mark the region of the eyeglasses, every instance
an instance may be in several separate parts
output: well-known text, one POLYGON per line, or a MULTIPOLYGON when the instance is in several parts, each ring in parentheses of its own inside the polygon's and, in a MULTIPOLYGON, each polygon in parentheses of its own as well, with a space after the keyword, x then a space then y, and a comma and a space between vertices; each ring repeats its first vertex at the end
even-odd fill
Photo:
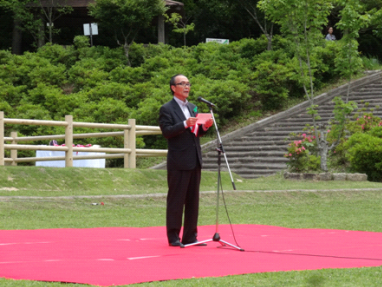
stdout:
POLYGON ((190 83, 180 82, 182 83, 178 83, 174 85, 180 85, 184 87, 191 87, 191 84, 190 83))

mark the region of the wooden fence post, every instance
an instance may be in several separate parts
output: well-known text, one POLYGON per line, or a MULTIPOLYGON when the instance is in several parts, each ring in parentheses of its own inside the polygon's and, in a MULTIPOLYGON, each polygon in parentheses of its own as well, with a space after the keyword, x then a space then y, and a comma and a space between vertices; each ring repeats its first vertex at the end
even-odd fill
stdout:
POLYGON ((73 167, 73 116, 71 115, 66 115, 65 118, 65 120, 68 124, 65 129, 65 145, 68 149, 65 154, 65 167, 73 167))
MULTIPOLYGON (((14 160, 16 160, 18 156, 18 152, 16 148, 15 150, 11 150, 11 157, 13 161, 12 161, 11 165, 13 166, 17 166, 17 162, 14 160)), ((17 137, 17 132, 13 131, 12 133, 11 131, 11 136, 13 140, 12 139, 12 144, 16 145, 17 143, 16 139, 17 137)))
POLYGON ((4 166, 5 161, 4 160, 4 126, 4 112, 2 111, 0 111, 0 166, 4 166))
POLYGON ((125 135, 124 140, 124 148, 128 148, 132 149, 130 154, 125 154, 124 161, 124 167, 127 168, 136 168, 136 120, 134 119, 129 119, 128 121, 128 125, 132 126, 129 130, 125 130, 124 135, 125 135))

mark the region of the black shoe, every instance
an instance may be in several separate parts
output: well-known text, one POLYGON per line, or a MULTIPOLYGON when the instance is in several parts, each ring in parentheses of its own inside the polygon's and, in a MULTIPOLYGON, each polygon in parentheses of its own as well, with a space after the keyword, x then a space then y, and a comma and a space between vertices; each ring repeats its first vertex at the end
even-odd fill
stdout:
POLYGON ((178 240, 174 242, 170 242, 169 245, 169 246, 176 247, 184 247, 184 245, 178 240))

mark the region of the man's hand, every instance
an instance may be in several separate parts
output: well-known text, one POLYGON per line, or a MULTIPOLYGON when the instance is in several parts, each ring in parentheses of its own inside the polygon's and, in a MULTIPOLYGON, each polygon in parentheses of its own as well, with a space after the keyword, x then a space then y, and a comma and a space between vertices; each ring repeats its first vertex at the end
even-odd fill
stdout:
POLYGON ((211 127, 213 124, 213 119, 211 118, 205 122, 204 127, 207 128, 211 127))
POLYGON ((195 125, 197 121, 197 118, 193 117, 191 117, 187 119, 186 122, 187 127, 190 127, 195 125))

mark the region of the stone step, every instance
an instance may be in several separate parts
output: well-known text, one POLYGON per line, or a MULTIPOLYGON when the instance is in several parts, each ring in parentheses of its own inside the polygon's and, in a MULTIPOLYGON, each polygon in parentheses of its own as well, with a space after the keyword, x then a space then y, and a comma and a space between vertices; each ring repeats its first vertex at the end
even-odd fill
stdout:
POLYGON ((273 134, 273 132, 281 131, 280 130, 281 128, 283 132, 284 132, 288 131, 289 133, 292 132, 301 132, 305 125, 302 125, 298 126, 273 126, 266 128, 265 132, 266 131, 268 133, 273 134))
MULTIPOLYGON (((249 169, 263 169, 268 170, 270 169, 275 170, 282 169, 286 168, 286 163, 271 163, 263 162, 243 163, 234 163, 228 162, 231 169, 231 170, 236 169, 234 170, 249 169)), ((213 169, 217 168, 217 163, 203 163, 203 168, 206 169, 213 169)), ((227 168, 225 161, 223 161, 221 166, 222 170, 226 170, 227 168)))
MULTIPOLYGON (((288 162, 288 159, 284 157, 284 153, 283 153, 277 157, 274 157, 274 155, 270 156, 265 155, 261 157, 260 158, 258 154, 256 157, 247 157, 244 155, 241 157, 236 156, 232 156, 228 154, 226 154, 228 163, 231 165, 231 164, 242 163, 240 164, 255 163, 273 163, 282 164, 288 162)), ((215 157, 208 157, 203 159, 203 165, 206 165, 217 164, 217 156, 215 157)), ((225 160, 222 156, 222 160, 225 164, 225 160)))
MULTIPOLYGON (((366 102, 369 104, 364 103, 360 104, 361 103, 357 103, 357 109, 356 109, 352 112, 354 113, 361 110, 362 109, 374 109, 376 112, 381 110, 382 104, 382 100, 378 100, 374 101, 366 102)), ((320 113, 325 113, 329 112, 333 113, 334 105, 328 104, 327 105, 321 106, 317 109, 317 111, 320 115, 320 113)), ((307 114, 307 112, 304 112, 300 114, 307 114)))
MULTIPOLYGON (((283 169, 277 169, 273 170, 271 169, 267 170, 259 169, 250 169, 248 170, 241 170, 240 172, 240 176, 244 178, 252 179, 274 175, 276 173, 281 171, 283 169)), ((234 171, 235 173, 239 174, 239 173, 234 171)))
MULTIPOLYGON (((262 142, 268 140, 268 139, 274 141, 281 141, 286 139, 287 137, 289 140, 290 135, 288 132, 287 134, 279 135, 274 135, 262 136, 256 135, 250 136, 246 136, 244 139, 248 141, 253 141, 253 147, 255 148, 262 147, 260 148, 266 147, 271 145, 259 145, 255 142, 257 141, 261 141, 262 142)), ((232 149, 233 146, 231 145, 227 146, 225 146, 226 150, 228 150, 232 149)), ((248 150, 248 147, 251 145, 246 145, 242 147, 244 148, 245 146, 248 150)), ((278 147, 281 145, 278 145, 274 147, 278 147)))
POLYGON ((225 151, 228 155, 231 152, 242 152, 261 151, 285 151, 287 148, 287 146, 261 146, 255 145, 251 147, 245 146, 227 146, 225 147, 225 151))
MULTIPOLYGON (((269 133, 268 137, 272 136, 273 138, 277 137, 280 139, 285 138, 285 136, 289 136, 290 134, 294 132, 295 133, 299 133, 303 131, 304 126, 302 126, 301 129, 295 130, 275 130, 269 133)), ((254 132, 249 135, 249 136, 258 138, 263 137, 263 138, 266 136, 263 136, 264 132, 254 132)))
MULTIPOLYGON (((369 88, 367 89, 359 90, 351 92, 350 91, 349 98, 352 96, 363 95, 378 95, 382 94, 382 89, 380 88, 369 88)), ((342 98, 346 98, 346 93, 343 94, 342 98)))
MULTIPOLYGON (((299 113, 292 116, 281 119, 277 122, 249 131, 243 136, 239 138, 232 138, 224 142, 224 146, 227 158, 231 171, 236 173, 245 178, 255 178, 272 175, 287 168, 288 159, 283 156, 287 153, 288 144, 298 137, 290 135, 293 133, 298 134, 306 133, 305 129, 307 124, 313 125, 312 117, 304 109, 299 113)), ((382 118, 382 87, 381 80, 376 80, 375 82, 366 86, 360 87, 350 93, 348 99, 357 103, 358 109, 349 116, 352 117, 357 114, 362 115, 364 111, 359 111, 364 108, 366 113, 373 109, 373 114, 382 118), (376 108, 379 105, 381 108, 376 108)), ((333 119, 333 111, 334 105, 333 98, 328 97, 326 102, 322 103, 317 109, 321 119, 315 122, 319 124, 323 123, 326 124, 333 119)), ((203 154, 203 169, 217 171, 217 158, 218 154, 215 150, 211 150, 203 154)), ((222 171, 228 171, 224 157, 222 157, 222 171)), ((346 96, 346 92, 342 94, 342 99, 345 100, 346 96)))
POLYGON ((224 144, 224 147, 233 146, 238 146, 236 145, 245 146, 264 145, 273 145, 271 146, 280 145, 284 145, 286 144, 285 140, 258 140, 254 143, 252 137, 251 139, 247 139, 239 138, 233 141, 229 142, 226 144, 224 144))
MULTIPOLYGON (((252 179, 274 175, 276 173, 281 171, 287 167, 284 167, 280 169, 242 169, 238 170, 234 169, 231 168, 231 172, 235 173, 239 175, 244 178, 252 179)), ((217 171, 217 166, 216 169, 205 169, 208 170, 213 171, 217 171)), ((222 171, 226 171, 227 173, 228 169, 226 168, 222 169, 222 171)))

